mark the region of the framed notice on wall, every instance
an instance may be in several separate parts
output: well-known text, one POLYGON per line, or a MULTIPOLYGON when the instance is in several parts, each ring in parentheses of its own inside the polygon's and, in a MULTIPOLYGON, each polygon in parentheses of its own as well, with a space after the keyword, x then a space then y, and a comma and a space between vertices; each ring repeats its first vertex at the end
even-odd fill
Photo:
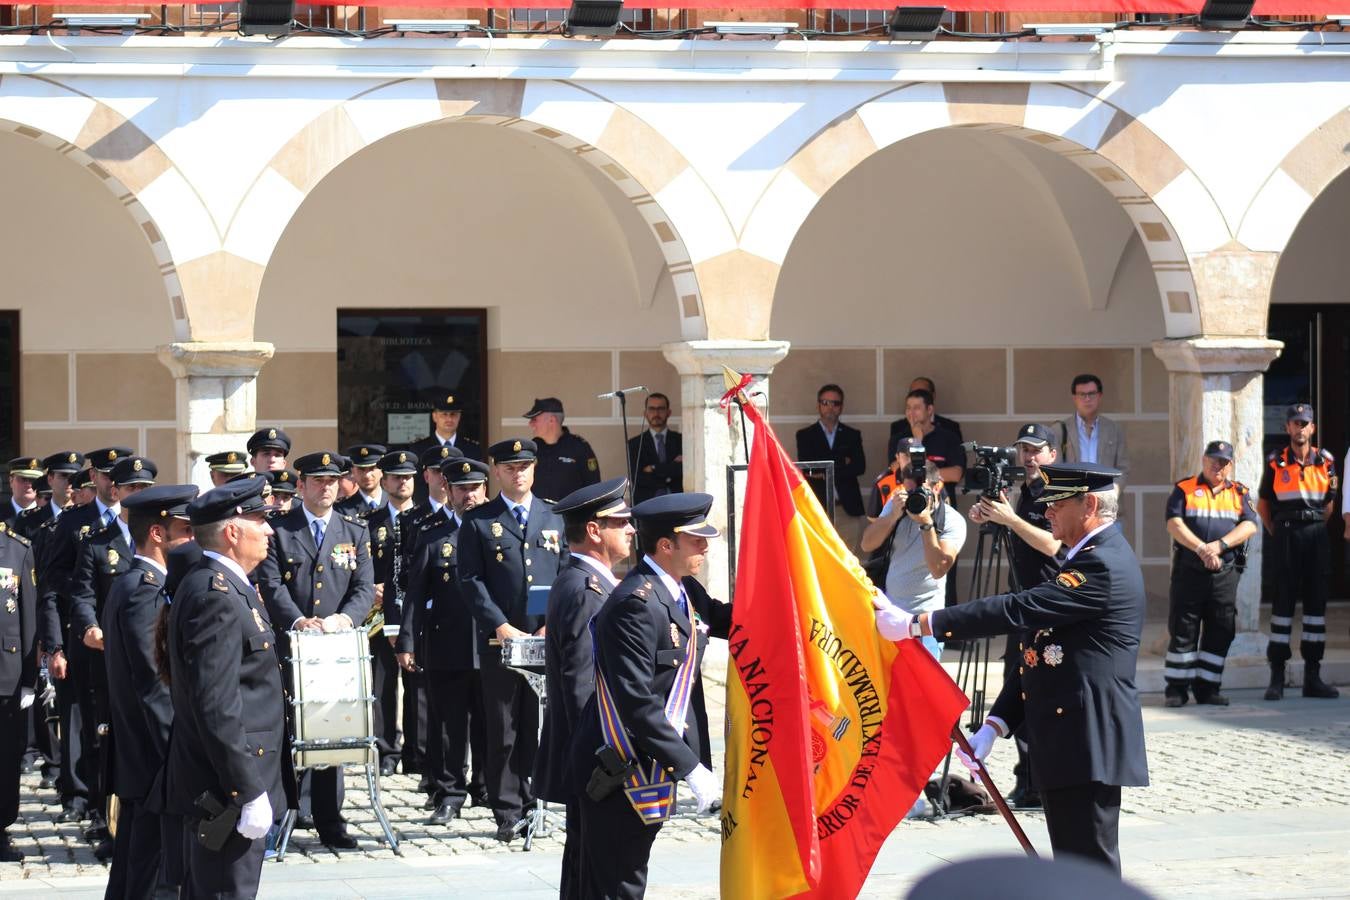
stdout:
POLYGON ((391 447, 406 446, 430 434, 432 399, 441 394, 455 394, 463 405, 460 433, 480 441, 486 414, 486 311, 481 309, 396 310, 356 309, 338 311, 338 433, 341 447, 367 440, 384 443, 391 447))

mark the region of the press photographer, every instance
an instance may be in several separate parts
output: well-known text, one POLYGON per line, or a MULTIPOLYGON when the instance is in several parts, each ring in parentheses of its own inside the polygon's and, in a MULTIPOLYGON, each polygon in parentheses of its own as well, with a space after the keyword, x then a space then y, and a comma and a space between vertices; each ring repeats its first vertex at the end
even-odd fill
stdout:
MULTIPOLYGON (((1059 569, 1056 556, 1062 545, 1051 533, 1051 526, 1040 500, 1045 488, 1040 466, 1053 464, 1057 457, 1051 431, 1045 426, 1032 423, 1020 427, 1014 447, 1024 478, 1018 493, 1015 507, 1009 504, 1005 485, 994 484, 999 490, 984 490, 980 499, 970 510, 970 519, 981 525, 1002 526, 1007 529, 1010 561, 1008 590, 1015 591, 1029 588, 1053 578, 1059 569)), ((1020 731, 1015 735, 1019 762, 1014 766, 1015 786, 1008 799, 1019 808, 1041 807, 1039 795, 1032 780, 1027 743, 1020 731)), ((1003 658, 1005 682, 1016 675, 1022 663, 1022 648, 1026 642, 1023 634, 1009 633, 1003 658)), ((968 483, 980 481, 980 465, 968 469, 968 483)), ((1007 481, 1007 469, 999 471, 1005 478, 984 476, 984 481, 1007 481)))
MULTIPOLYGON (((967 526, 961 514, 947 501, 942 478, 936 465, 927 461, 923 447, 915 445, 910 449, 911 463, 903 472, 902 481, 891 494, 877 519, 869 524, 862 535, 860 546, 865 554, 889 544, 889 563, 886 569, 884 592, 893 603, 914 615, 944 608, 947 577, 965 541, 967 526)), ((932 637, 924 637, 924 646, 939 659, 943 645, 932 637)))

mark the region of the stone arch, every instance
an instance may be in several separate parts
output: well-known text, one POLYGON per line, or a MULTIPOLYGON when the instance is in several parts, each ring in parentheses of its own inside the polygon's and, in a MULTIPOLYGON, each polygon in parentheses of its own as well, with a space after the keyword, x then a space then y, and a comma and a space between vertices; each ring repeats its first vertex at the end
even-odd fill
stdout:
POLYGON ((1300 222, 1318 196, 1340 175, 1350 168, 1350 106, 1328 119, 1304 137, 1282 160, 1267 178, 1243 215, 1238 227, 1237 237, 1241 244, 1254 251, 1279 252, 1285 249, 1300 222))
POLYGON ((716 199, 680 152, 643 120, 599 95, 565 82, 536 82, 469 79, 396 80, 355 95, 307 124, 278 151, 249 190, 226 234, 228 265, 248 267, 265 265, 291 218, 309 193, 346 159, 383 138, 424 125, 451 120, 504 127, 547 140, 597 169, 631 203, 651 229, 675 287, 682 338, 687 340, 707 337, 708 328, 692 252, 663 201, 675 197, 686 220, 722 215, 721 230, 729 230, 716 199), (252 230, 232 241, 235 228, 252 230))
POLYGON ((79 91, 41 76, 7 75, 0 77, 0 129, 54 150, 92 173, 122 203, 145 237, 162 278, 176 339, 187 340, 192 330, 177 265, 165 234, 141 196, 145 188, 176 167, 142 130, 116 110, 79 91))
MULTIPOLYGON (((1188 254, 1206 253, 1231 241, 1231 233, 1202 183, 1173 149, 1129 113, 1091 94, 1066 85, 943 84, 913 83, 893 88, 842 114, 800 147, 765 190, 740 235, 741 248, 774 268, 773 284, 795 234, 817 202, 836 183, 870 155, 914 135, 941 128, 977 129, 1034 144, 1063 157, 1091 175, 1119 204, 1134 225, 1149 258, 1158 287, 1167 333, 1174 337, 1202 333, 1202 314, 1188 254)), ((772 286, 768 296, 759 298, 763 315, 755 323, 766 335, 772 307, 772 286)))

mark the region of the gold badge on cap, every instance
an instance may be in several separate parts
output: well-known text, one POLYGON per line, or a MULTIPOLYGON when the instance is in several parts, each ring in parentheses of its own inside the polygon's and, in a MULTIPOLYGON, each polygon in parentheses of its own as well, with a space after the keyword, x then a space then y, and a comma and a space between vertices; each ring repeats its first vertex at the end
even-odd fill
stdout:
POLYGON ((321 460, 321 464, 325 466, 329 465, 331 462, 331 458, 329 454, 323 453, 321 460))
POLYGON ((513 452, 517 452, 521 451, 522 447, 521 442, 517 440, 513 444, 513 452))
POLYGON ((78 454, 74 453, 69 453, 67 461, 71 463, 76 462, 78 458, 78 454))
POLYGON ((132 468, 134 472, 139 472, 143 470, 143 462, 139 459, 135 459, 133 462, 132 468))
POLYGON ((402 452, 399 454, 398 461, 400 463, 407 463, 407 454, 402 452))
POLYGON ((117 454, 115 450, 108 450, 108 460, 114 460, 117 458, 117 454))
POLYGON ((237 454, 234 452, 229 452, 227 458, 227 462, 231 463, 235 463, 237 460, 237 454))
POLYGON ((284 471, 279 474, 279 480, 283 482, 289 482, 289 473, 284 471))
POLYGON ((268 439, 273 440, 277 439, 277 431, 274 429, 269 429, 267 435, 268 439))
POLYGON ((471 471, 472 467, 468 462, 462 463, 462 472, 467 474, 471 471))
POLYGON ((446 405, 453 405, 455 401, 454 395, 447 395, 446 400, 446 405))
POLYGON ((369 452, 368 448, 362 447, 360 450, 360 456, 364 457, 368 456, 369 452))

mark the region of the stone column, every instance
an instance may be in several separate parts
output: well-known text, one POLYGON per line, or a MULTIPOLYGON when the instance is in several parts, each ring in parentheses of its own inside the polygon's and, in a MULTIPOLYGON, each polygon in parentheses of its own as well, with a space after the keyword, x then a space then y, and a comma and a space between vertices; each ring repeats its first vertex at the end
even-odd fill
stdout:
MULTIPOLYGON (((661 350, 680 375, 685 490, 709 493, 715 498, 711 517, 720 529, 726 529, 726 468, 728 464, 745 462, 747 442, 734 408, 730 426, 719 401, 724 393, 723 366, 758 377, 749 392, 754 402, 763 409, 767 407, 768 387, 767 377, 788 352, 790 343, 778 341, 702 340, 663 344, 661 350)), ((729 600, 727 544, 723 541, 713 541, 709 548, 704 580, 713 596, 729 600)))
POLYGON ((259 371, 273 356, 274 348, 270 343, 244 342, 182 342, 159 347, 157 356, 175 376, 178 455, 176 480, 209 489, 211 483, 204 456, 230 450, 243 451, 247 440, 255 430, 256 406, 256 378, 259 371))
MULTIPOLYGON (((1170 439, 1172 476, 1176 481, 1199 472, 1205 444, 1211 440, 1229 440, 1234 448, 1234 479, 1257 491, 1263 463, 1263 373, 1282 350, 1283 343, 1257 337, 1202 336, 1153 342, 1153 351, 1170 372, 1170 439)), ((1261 544, 1262 532, 1248 543, 1248 565, 1239 585, 1237 601, 1237 634, 1228 659, 1241 665, 1243 659, 1263 663, 1267 636, 1259 631, 1259 607, 1261 588, 1261 544)))

